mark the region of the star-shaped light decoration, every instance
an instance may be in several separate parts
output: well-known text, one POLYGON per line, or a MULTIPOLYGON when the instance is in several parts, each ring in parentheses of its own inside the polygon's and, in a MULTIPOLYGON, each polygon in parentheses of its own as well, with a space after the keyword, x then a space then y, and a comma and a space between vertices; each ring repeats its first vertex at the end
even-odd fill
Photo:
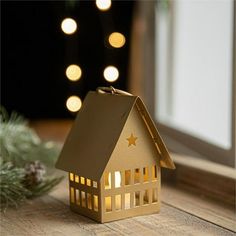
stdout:
POLYGON ((130 137, 126 139, 128 142, 128 147, 132 145, 136 146, 136 141, 138 138, 134 136, 133 137, 133 133, 131 133, 130 137))

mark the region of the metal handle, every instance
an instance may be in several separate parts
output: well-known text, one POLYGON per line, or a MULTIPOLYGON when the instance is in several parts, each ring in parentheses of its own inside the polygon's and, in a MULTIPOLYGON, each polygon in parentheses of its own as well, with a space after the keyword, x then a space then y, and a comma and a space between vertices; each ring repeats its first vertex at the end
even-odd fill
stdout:
POLYGON ((120 95, 133 96, 132 94, 122 90, 116 89, 114 87, 110 86, 111 87, 98 87, 96 90, 97 92, 103 94, 107 93, 116 94, 120 95))

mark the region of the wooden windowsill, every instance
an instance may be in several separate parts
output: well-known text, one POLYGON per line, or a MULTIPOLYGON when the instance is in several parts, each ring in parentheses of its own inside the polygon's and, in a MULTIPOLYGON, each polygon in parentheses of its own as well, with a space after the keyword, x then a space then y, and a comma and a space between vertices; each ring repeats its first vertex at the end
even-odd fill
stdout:
POLYGON ((174 183, 179 186, 192 190, 198 193, 220 201, 232 205, 232 208, 235 208, 235 198, 236 178, 236 174, 235 169, 218 164, 208 161, 202 159, 171 153, 171 157, 172 157, 176 166, 176 171, 170 171, 163 169, 163 179, 169 182, 174 183))
POLYGON ((216 174, 225 178, 233 179, 236 180, 236 174, 235 169, 224 165, 201 159, 194 158, 189 156, 177 154, 175 153, 171 153, 171 157, 173 158, 174 162, 178 164, 179 165, 186 166, 186 167, 198 169, 203 171, 208 172, 212 174, 216 174))
POLYGON ((176 166, 176 171, 171 171, 163 169, 162 173, 163 181, 165 184, 162 193, 162 199, 165 203, 189 213, 200 218, 230 230, 236 231, 236 209, 235 203, 236 171, 232 168, 228 167, 205 160, 173 153, 171 153, 171 157, 172 157, 176 166))
POLYGON ((162 201, 163 203, 187 213, 204 220, 212 223, 221 227, 232 231, 236 231, 236 220, 235 209, 232 205, 212 199, 201 193, 198 193, 195 189, 195 191, 190 190, 180 186, 176 186, 165 184, 163 184, 162 193, 162 201))

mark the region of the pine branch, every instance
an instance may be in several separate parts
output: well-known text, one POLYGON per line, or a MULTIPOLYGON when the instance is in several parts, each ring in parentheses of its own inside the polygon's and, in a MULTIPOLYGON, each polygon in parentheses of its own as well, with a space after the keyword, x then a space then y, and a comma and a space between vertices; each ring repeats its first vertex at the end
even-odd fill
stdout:
POLYGON ((17 207, 19 202, 23 201, 27 197, 31 195, 30 191, 25 188, 23 184, 23 180, 25 175, 24 169, 22 168, 15 167, 9 162, 5 163, 2 163, 0 166, 0 204, 1 208, 5 210, 8 206, 13 206, 17 207))
POLYGON ((34 130, 27 126, 27 120, 23 117, 14 112, 9 117, 5 109, 2 106, 0 109, 0 155, 5 163, 11 161, 14 165, 24 167, 25 163, 29 161, 40 160, 49 167, 54 165, 54 164, 59 152, 58 146, 52 142, 42 142, 34 130))
POLYGON ((37 197, 49 192, 49 191, 57 185, 63 178, 64 177, 59 177, 57 178, 47 179, 45 180, 41 183, 31 188, 30 189, 30 190, 32 193, 31 197, 37 197))
POLYGON ((34 130, 27 125, 27 120, 23 117, 14 112, 9 116, 4 107, 0 107, 0 206, 1 210, 6 210, 8 206, 14 206, 16 207, 27 198, 33 198, 44 194, 49 191, 61 181, 62 177, 56 177, 49 179, 44 177, 48 174, 49 168, 54 167, 55 162, 59 152, 58 146, 53 142, 42 142, 34 130))

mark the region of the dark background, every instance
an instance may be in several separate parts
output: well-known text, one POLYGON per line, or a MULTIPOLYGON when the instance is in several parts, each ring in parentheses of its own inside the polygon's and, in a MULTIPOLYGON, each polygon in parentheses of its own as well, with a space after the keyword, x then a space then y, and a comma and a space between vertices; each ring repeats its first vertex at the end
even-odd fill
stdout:
POLYGON ((130 34, 134 1, 113 1, 111 9, 105 12, 99 11, 94 1, 48 1, 35 2, 31 1, 1 1, 1 103, 10 113, 13 109, 23 114, 28 118, 32 119, 45 118, 64 118, 75 116, 68 111, 65 105, 67 98, 72 95, 77 95, 83 100, 88 90, 94 90, 99 86, 112 86, 126 90, 127 86, 129 51, 130 34), (123 48, 117 49, 109 47, 106 41, 109 34, 115 30, 124 34, 126 38, 126 43, 123 48), (70 64, 79 64, 83 73, 80 81, 72 82, 67 79, 65 73, 66 67, 70 64), (71 17, 77 21, 78 29, 75 34, 69 35, 64 34, 61 29, 61 21, 67 17, 71 17), (103 77, 103 69, 109 65, 114 65, 119 69, 120 75, 118 80, 113 83, 107 83, 103 77))

